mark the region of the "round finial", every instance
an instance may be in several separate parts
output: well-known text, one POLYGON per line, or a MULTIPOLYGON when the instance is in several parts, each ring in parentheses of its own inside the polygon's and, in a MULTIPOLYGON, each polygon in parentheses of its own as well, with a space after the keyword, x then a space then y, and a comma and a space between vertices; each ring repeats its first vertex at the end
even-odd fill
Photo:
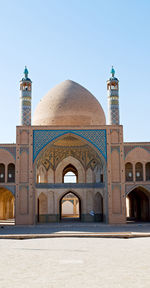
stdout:
POLYGON ((28 78, 28 72, 29 74, 27 67, 25 66, 24 72, 25 78, 28 78))
POLYGON ((112 74, 112 77, 114 77, 115 73, 115 71, 113 67, 113 65, 110 73, 112 74))

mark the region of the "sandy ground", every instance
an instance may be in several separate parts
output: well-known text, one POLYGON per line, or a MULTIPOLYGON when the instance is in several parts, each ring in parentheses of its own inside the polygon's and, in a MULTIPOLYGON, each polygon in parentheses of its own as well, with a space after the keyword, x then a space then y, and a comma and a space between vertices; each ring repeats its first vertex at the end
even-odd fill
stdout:
POLYGON ((126 287, 130 288, 134 287, 139 288, 146 287, 150 287, 150 238, 128 239, 114 239, 64 238, 60 239, 56 238, 53 239, 19 240, 0 240, 0 288, 19 288, 17 287, 26 288, 34 287, 38 288, 67 287, 71 288, 80 287, 97 287, 122 288, 126 287))

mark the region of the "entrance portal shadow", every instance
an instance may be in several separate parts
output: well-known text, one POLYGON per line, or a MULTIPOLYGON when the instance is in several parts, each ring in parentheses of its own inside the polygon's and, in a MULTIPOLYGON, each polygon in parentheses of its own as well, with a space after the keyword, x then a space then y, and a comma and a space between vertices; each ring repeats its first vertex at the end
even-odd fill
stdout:
POLYGON ((76 222, 81 220, 81 201, 80 199, 74 192, 70 191, 68 192, 62 196, 59 202, 59 203, 60 221, 67 222, 76 222))

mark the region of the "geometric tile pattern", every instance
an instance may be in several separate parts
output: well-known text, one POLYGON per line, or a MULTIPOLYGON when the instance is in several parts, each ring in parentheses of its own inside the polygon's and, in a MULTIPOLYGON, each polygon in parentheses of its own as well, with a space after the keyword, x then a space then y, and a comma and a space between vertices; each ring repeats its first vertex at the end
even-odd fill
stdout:
POLYGON ((13 159, 16 159, 16 147, 12 146, 14 147, 10 147, 0 146, 0 150, 1 149, 7 150, 10 154, 13 154, 11 155, 15 158, 13 159))
POLYGON ((21 117, 21 125, 26 125, 27 126, 31 125, 31 106, 22 106, 21 117))
POLYGON ((107 81, 107 85, 108 101, 108 111, 109 125, 119 125, 119 80, 113 76, 107 81))
POLYGON ((20 91, 21 95, 20 100, 20 125, 30 126, 31 124, 31 98, 32 82, 28 77, 28 70, 26 71, 25 69, 24 73, 27 72, 27 74, 25 74, 25 78, 22 78, 21 82, 20 80, 20 91))
POLYGON ((86 130, 34 130, 33 133, 33 162, 37 156, 44 147, 52 141, 61 136, 66 134, 71 133, 79 136, 86 140, 95 146, 100 152, 103 156, 106 162, 107 160, 107 155, 106 136, 106 130, 104 129, 97 129, 91 130, 93 129, 90 129, 86 130))
POLYGON ((119 106, 117 105, 116 104, 114 108, 114 105, 110 105, 111 120, 111 124, 114 125, 112 124, 117 125, 119 124, 119 106))

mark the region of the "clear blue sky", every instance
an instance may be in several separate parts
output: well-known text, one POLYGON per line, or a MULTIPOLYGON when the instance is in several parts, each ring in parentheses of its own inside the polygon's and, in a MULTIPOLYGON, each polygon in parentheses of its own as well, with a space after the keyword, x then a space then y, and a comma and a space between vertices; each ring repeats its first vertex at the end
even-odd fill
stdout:
POLYGON ((60 82, 69 79, 76 81, 92 92, 100 102, 107 116, 107 101, 106 80, 109 78, 111 66, 113 64, 120 82, 120 121, 124 126, 124 141, 150 141, 149 124, 150 104, 150 1, 148 0, 102 0, 28 0, 24 1, 16 0, 0 0, 0 83, 1 87, 0 92, 0 143, 8 143, 16 141, 16 127, 19 123, 19 82, 23 75, 24 66, 27 65, 29 72, 29 77, 33 80, 32 107, 33 113, 37 104, 47 91, 60 82))

